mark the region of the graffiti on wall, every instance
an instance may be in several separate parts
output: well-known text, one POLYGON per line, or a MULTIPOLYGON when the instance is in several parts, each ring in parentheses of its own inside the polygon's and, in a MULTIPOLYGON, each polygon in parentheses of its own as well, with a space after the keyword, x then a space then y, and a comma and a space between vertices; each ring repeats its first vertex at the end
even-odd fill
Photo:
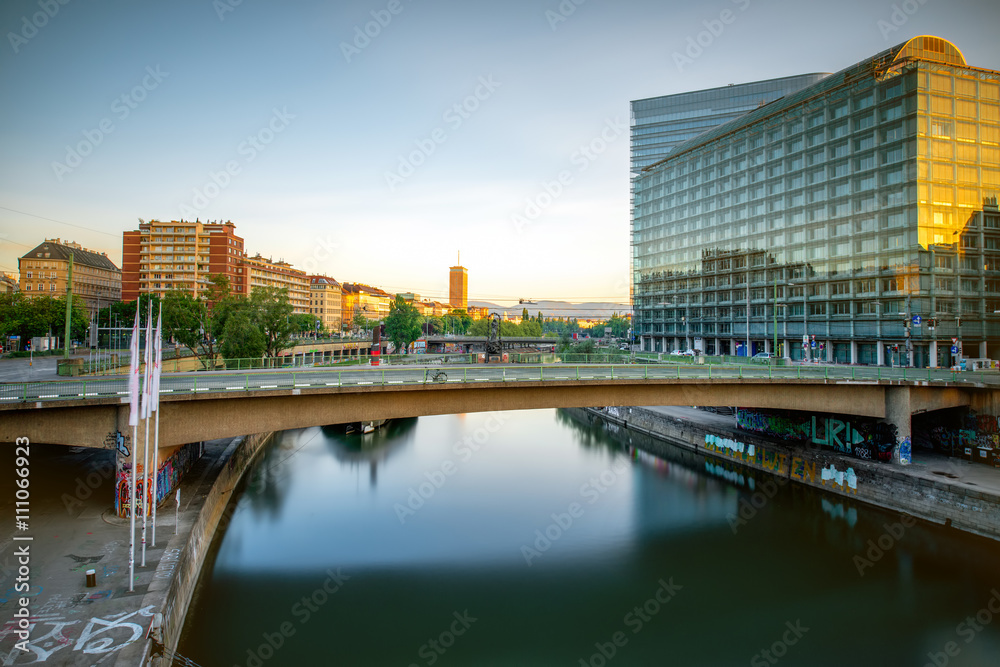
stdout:
POLYGON ((760 468, 780 474, 784 470, 787 459, 786 454, 752 444, 748 445, 742 442, 712 434, 705 434, 705 449, 722 455, 739 462, 755 465, 760 468))
POLYGON ((826 415, 813 415, 789 413, 775 413, 739 408, 737 412, 737 424, 739 428, 787 440, 808 443, 830 448, 860 458, 887 462, 891 460, 893 451, 897 444, 895 425, 875 420, 858 417, 848 420, 826 415))
POLYGON ((970 410, 961 414, 947 413, 921 415, 919 426, 915 423, 913 431, 913 444, 931 448, 953 455, 967 448, 1000 449, 1000 428, 997 417, 990 415, 982 415, 970 410))
MULTIPOLYGON (((161 463, 156 473, 156 505, 161 502, 176 489, 183 475, 200 456, 202 451, 202 443, 189 443, 180 448, 170 457, 161 463)), ((117 459, 117 471, 115 501, 115 509, 118 516, 124 518, 130 516, 131 500, 131 461, 120 453, 117 459)), ((144 467, 140 463, 136 468, 136 515, 141 517, 144 510, 149 516, 152 512, 153 500, 153 477, 145 473, 144 467)))
POLYGON ((804 421, 801 417, 781 412, 767 412, 756 410, 747 410, 742 408, 737 410, 737 424, 740 429, 789 440, 807 441, 811 435, 808 421, 804 421))
MULTIPOLYGON (((766 447, 719 436, 712 434, 705 434, 705 449, 714 452, 734 461, 754 465, 779 475, 784 474, 786 461, 788 462, 788 474, 791 479, 813 485, 819 485, 857 496, 858 479, 852 467, 841 473, 833 464, 827 468, 819 468, 816 461, 793 455, 790 460, 786 454, 773 451, 766 447)), ((728 479, 735 474, 730 471, 729 476, 720 475, 721 467, 706 462, 706 471, 728 479)), ((743 478, 737 474, 741 484, 743 478)))
POLYGON ((831 465, 821 470, 821 475, 820 482, 822 486, 834 489, 844 493, 857 495, 857 488, 858 484, 856 474, 853 468, 848 467, 845 471, 840 471, 833 463, 831 465))

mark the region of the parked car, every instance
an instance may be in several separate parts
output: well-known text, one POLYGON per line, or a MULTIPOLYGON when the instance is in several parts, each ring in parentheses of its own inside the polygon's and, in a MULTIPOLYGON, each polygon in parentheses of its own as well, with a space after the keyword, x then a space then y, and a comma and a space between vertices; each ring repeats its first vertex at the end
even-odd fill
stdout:
POLYGON ((767 361, 775 357, 773 354, 768 352, 760 352, 753 355, 752 359, 756 361, 767 361))
POLYGON ((672 351, 669 356, 694 356, 694 351, 689 349, 685 351, 679 350, 672 351))

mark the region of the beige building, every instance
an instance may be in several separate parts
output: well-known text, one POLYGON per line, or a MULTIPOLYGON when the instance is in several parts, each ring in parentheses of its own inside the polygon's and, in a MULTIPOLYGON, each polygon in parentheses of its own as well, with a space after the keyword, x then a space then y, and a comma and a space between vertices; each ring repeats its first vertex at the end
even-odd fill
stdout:
POLYGON ((289 299, 293 307, 293 313, 310 314, 311 289, 310 280, 305 271, 293 268, 290 264, 281 260, 275 262, 258 254, 253 257, 247 257, 243 259, 243 265, 249 275, 249 293, 264 287, 283 288, 288 290, 289 299))
POLYGON ((343 322, 348 324, 352 322, 356 314, 360 313, 370 320, 381 320, 388 316, 390 304, 394 299, 393 295, 387 293, 382 290, 367 285, 356 283, 342 283, 342 298, 341 305, 343 322))
POLYGON ((342 286, 335 280, 326 276, 314 275, 309 277, 310 287, 310 308, 309 312, 319 318, 322 328, 332 333, 340 333, 342 326, 342 286))
POLYGON ((10 293, 19 291, 19 287, 17 279, 10 275, 5 273, 0 273, 0 293, 10 293))
POLYGON ((105 254, 88 250, 76 243, 63 241, 57 238, 47 240, 19 258, 20 289, 26 296, 33 297, 43 295, 58 297, 65 296, 68 276, 69 256, 73 254, 73 300, 81 300, 90 311, 122 299, 122 272, 105 254))

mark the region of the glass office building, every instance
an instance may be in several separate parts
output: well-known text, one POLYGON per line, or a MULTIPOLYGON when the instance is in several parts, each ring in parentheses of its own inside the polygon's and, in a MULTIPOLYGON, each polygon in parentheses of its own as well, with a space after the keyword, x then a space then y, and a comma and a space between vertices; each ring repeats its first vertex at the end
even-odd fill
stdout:
POLYGON ((752 110, 813 84, 826 77, 830 73, 818 73, 781 78, 631 101, 631 167, 633 174, 666 157, 672 149, 707 130, 739 117, 752 110))
POLYGON ((827 361, 932 366, 954 365, 960 358, 1000 357, 1000 216, 995 199, 1000 186, 1000 72, 969 66, 956 45, 938 37, 919 36, 706 132, 674 148, 665 159, 644 168, 633 181, 632 254, 635 328, 644 350, 664 352, 694 346, 709 354, 749 354, 766 351, 797 359, 818 357, 827 361))

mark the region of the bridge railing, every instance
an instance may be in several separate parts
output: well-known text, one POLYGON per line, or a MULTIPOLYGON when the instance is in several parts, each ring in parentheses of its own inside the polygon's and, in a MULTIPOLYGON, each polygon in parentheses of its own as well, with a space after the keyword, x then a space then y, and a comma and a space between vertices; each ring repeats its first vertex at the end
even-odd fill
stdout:
MULTIPOLYGON (((1000 371, 955 371, 940 369, 891 369, 879 367, 823 366, 712 365, 610 364, 515 365, 495 366, 478 364, 473 365, 421 367, 393 366, 378 368, 348 367, 344 368, 286 369, 250 372, 163 375, 160 387, 161 396, 312 389, 340 387, 443 384, 471 384, 485 382, 632 380, 731 380, 756 379, 776 381, 800 380, 873 382, 890 381, 936 383, 974 383, 1000 387, 1000 371)), ((115 397, 124 400, 128 395, 127 378, 118 376, 15 383, 0 383, 0 403, 45 402, 115 397)))

